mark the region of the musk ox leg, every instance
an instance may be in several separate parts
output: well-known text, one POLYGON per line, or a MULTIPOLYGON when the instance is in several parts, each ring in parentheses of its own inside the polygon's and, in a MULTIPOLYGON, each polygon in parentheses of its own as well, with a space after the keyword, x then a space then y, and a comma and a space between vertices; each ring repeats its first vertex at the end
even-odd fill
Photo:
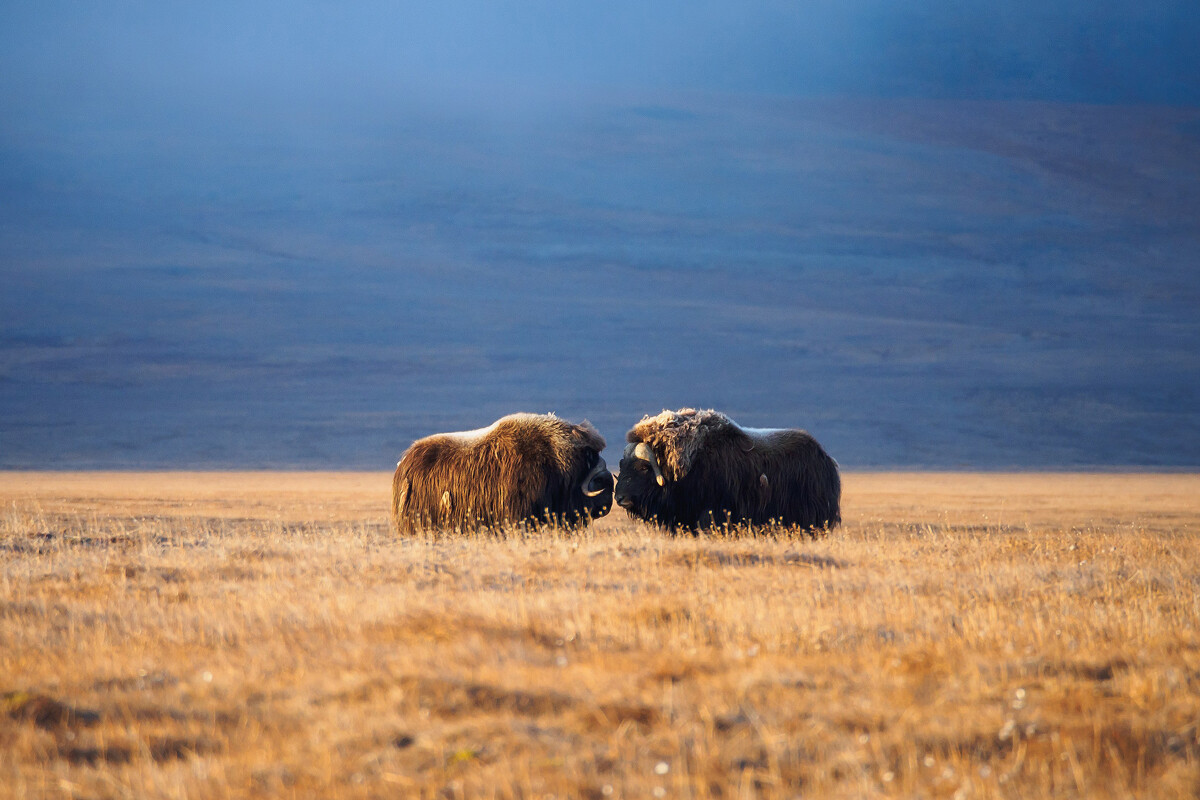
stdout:
POLYGON ((760 488, 759 494, 758 513, 759 517, 764 514, 769 505, 771 496, 770 486, 770 482, 766 474, 760 474, 758 483, 760 488))
POLYGON ((405 517, 410 484, 407 478, 399 478, 394 482, 393 491, 392 514, 393 523, 398 533, 404 533, 406 526, 405 521, 405 517))

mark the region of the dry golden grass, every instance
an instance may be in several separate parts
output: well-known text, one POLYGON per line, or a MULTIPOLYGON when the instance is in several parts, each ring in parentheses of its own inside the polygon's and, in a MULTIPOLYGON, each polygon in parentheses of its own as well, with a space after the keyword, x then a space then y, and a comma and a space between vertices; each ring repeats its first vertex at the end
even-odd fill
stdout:
POLYGON ((321 474, 0 474, 0 796, 5 797, 744 797, 1192 797, 1200 791, 1200 475, 846 475, 844 527, 816 542, 800 536, 672 538, 615 513, 584 533, 396 539, 387 526, 389 475, 321 474))

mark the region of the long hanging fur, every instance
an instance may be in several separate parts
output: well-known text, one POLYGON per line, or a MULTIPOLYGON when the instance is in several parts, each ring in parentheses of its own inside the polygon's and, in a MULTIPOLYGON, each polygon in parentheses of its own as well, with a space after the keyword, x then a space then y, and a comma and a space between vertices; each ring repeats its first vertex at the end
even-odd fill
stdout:
POLYGON ((694 530, 710 526, 741 523, 790 525, 826 530, 840 524, 840 480, 837 464, 811 435, 800 429, 757 430, 745 429, 720 412, 687 408, 644 418, 626 434, 628 443, 645 442, 654 451, 666 481, 662 488, 622 460, 616 497, 632 498, 630 513, 672 528, 681 527, 694 530))
POLYGON ((513 414, 477 431, 434 435, 415 441, 399 460, 393 481, 392 517, 398 533, 410 533, 429 527, 469 530, 522 522, 584 524, 592 517, 602 516, 611 505, 611 490, 591 499, 580 492, 581 481, 596 464, 606 443, 590 423, 572 424, 553 415, 513 414))

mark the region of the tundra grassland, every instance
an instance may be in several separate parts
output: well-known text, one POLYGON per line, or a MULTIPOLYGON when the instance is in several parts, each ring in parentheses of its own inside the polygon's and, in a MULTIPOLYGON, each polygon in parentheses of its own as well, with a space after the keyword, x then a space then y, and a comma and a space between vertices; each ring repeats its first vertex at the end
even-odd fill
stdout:
POLYGON ((1200 787, 1200 476, 1187 474, 846 474, 843 527, 816 540, 794 532, 672 537, 616 512, 585 531, 398 538, 388 524, 389 474, 246 473, 0 473, 0 796, 22 798, 416 797, 420 798, 1087 797, 1196 797, 1200 787))

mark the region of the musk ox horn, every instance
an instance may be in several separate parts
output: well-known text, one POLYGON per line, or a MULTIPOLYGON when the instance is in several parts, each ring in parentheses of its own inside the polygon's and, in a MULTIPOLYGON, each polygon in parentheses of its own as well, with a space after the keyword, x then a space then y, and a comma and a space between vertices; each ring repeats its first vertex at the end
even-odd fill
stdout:
POLYGON ((594 491, 588 491, 588 487, 594 478, 607 471, 607 466, 603 458, 598 458, 597 464, 592 469, 583 479, 581 489, 583 494, 587 497, 594 497, 599 495, 606 490, 604 486, 594 491))
POLYGON ((634 448, 632 455, 636 458, 644 460, 650 463, 654 473, 656 481, 660 487, 666 483, 654 452, 650 446, 644 442, 638 442, 634 448))

